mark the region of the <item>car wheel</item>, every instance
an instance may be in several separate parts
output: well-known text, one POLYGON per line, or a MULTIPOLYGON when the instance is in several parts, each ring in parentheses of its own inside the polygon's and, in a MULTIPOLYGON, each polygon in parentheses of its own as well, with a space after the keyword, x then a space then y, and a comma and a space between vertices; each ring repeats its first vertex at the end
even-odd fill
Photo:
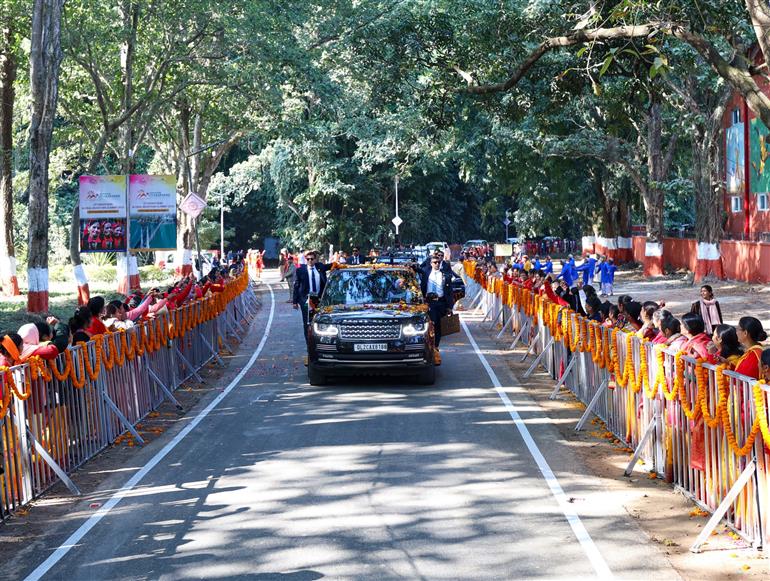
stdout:
POLYGON ((316 369, 312 364, 308 366, 308 380, 310 385, 315 386, 321 386, 325 385, 327 381, 327 377, 325 373, 316 369))
POLYGON ((434 363, 430 365, 419 373, 417 377, 419 383, 423 385, 432 385, 435 383, 436 371, 434 363))

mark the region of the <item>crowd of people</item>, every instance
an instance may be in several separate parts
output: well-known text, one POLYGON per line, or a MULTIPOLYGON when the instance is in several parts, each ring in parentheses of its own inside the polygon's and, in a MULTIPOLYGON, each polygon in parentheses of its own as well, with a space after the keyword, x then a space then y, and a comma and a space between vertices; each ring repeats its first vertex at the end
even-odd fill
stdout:
POLYGON ((724 364, 739 373, 755 379, 770 379, 770 348, 766 349, 761 344, 769 338, 760 320, 752 316, 741 317, 735 327, 724 324, 721 308, 710 284, 700 287, 700 297, 692 303, 688 311, 678 316, 667 309, 664 301, 637 301, 627 294, 620 295, 615 303, 605 299, 613 293, 615 267, 611 259, 589 255, 577 267, 572 256, 562 263, 561 273, 555 276, 549 257, 545 262, 522 255, 514 258, 500 267, 493 261, 477 257, 477 265, 485 275, 496 277, 546 296, 552 301, 607 327, 634 333, 640 337, 713 364, 724 364), (597 273, 600 278, 600 292, 592 283, 597 273))
POLYGON ((244 261, 242 254, 235 254, 224 264, 218 263, 209 273, 197 280, 191 275, 182 278, 166 289, 154 288, 145 293, 138 289, 125 298, 108 301, 102 296, 91 297, 86 305, 78 307, 66 322, 50 315, 46 320, 23 324, 16 332, 8 331, 0 333, 0 366, 10 367, 27 361, 30 357, 35 356, 50 360, 55 358, 68 347, 89 341, 92 337, 109 332, 131 329, 143 320, 154 318, 177 308, 184 303, 222 292, 228 282, 243 271, 244 261))

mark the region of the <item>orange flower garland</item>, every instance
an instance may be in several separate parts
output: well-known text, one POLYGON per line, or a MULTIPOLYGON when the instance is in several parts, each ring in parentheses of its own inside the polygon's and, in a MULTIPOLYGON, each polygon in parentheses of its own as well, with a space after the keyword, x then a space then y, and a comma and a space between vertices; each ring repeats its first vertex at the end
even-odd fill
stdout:
POLYGON ((6 416, 14 397, 21 401, 29 399, 32 394, 32 382, 40 379, 47 383, 55 379, 60 382, 70 380, 75 388, 82 389, 88 379, 96 382, 103 369, 110 370, 116 365, 124 366, 126 359, 131 360, 148 352, 154 352, 171 339, 181 336, 175 332, 181 330, 183 334, 195 327, 220 315, 231 301, 248 287, 247 273, 244 273, 226 286, 222 292, 171 311, 169 319, 162 315, 143 324, 127 338, 125 331, 94 336, 93 362, 90 357, 86 343, 79 343, 82 349, 76 364, 69 348, 62 353, 63 369, 59 370, 57 360, 44 360, 34 355, 28 360, 29 372, 25 375, 23 391, 17 385, 9 368, 0 366, 0 374, 3 374, 5 387, 0 405, 0 420, 6 416))
POLYGON ((714 416, 710 414, 708 398, 708 371, 702 364, 696 365, 696 380, 698 387, 698 400, 705 425, 711 429, 715 428, 719 425, 721 417, 721 404, 729 395, 729 387, 727 384, 727 378, 723 373, 726 368, 726 365, 719 365, 716 370, 717 390, 718 398, 714 416))
POLYGON ((758 423, 764 441, 766 446, 770 446, 770 428, 768 425, 768 409, 765 403, 765 392, 761 387, 766 384, 765 380, 762 380, 755 383, 753 387, 753 391, 756 415, 756 423, 758 423))

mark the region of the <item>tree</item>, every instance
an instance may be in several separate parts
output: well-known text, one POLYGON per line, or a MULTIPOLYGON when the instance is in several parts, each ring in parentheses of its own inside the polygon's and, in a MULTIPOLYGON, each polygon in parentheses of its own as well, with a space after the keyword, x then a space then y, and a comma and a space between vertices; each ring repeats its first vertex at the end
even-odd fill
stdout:
MULTIPOLYGON (((151 130, 160 111, 191 85, 203 81, 191 79, 182 72, 189 64, 208 52, 220 28, 215 19, 201 11, 205 4, 195 0, 165 4, 135 0, 120 0, 116 11, 109 6, 85 1, 71 3, 67 12, 68 22, 74 23, 66 29, 66 51, 73 64, 65 72, 66 91, 63 107, 71 121, 70 131, 77 133, 89 143, 90 155, 83 162, 82 172, 94 174, 103 166, 116 173, 132 173, 139 149, 151 130), (85 100, 79 88, 91 84, 90 94, 85 100), (119 83, 110 83, 109 78, 119 78, 119 83), (104 164, 105 154, 110 156, 109 164, 104 164)), ((81 264, 79 248, 79 207, 76 203, 73 211, 70 234, 70 257, 83 301, 88 298, 88 282, 81 264)), ((125 256, 120 258, 127 265, 135 263, 125 256)), ((128 281, 118 281, 125 287, 128 281)))
POLYGON ((48 312, 48 188, 49 184, 48 169, 54 118, 56 113, 60 65, 63 55, 61 44, 61 19, 64 0, 35 0, 33 8, 30 56, 30 84, 32 117, 30 127, 29 222, 28 278, 29 282, 28 311, 33 312, 48 312))
POLYGON ((19 6, 14 2, 4 0, 0 1, 0 12, 3 16, 0 26, 0 281, 4 295, 20 295, 16 272, 16 264, 13 227, 13 127, 15 96, 15 84, 18 66, 19 35, 15 27, 19 24, 19 6))

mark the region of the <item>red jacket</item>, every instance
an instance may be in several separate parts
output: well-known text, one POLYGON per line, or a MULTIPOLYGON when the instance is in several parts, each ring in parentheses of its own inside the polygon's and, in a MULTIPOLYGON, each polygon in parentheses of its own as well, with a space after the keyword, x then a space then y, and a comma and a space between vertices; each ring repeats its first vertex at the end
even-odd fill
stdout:
POLYGON ((546 296, 553 302, 561 306, 569 307, 570 306, 568 302, 560 297, 554 292, 551 284, 547 281, 543 286, 546 296))
POLYGON ((106 328, 102 321, 97 317, 93 317, 90 326, 84 330, 91 336, 101 335, 107 332, 106 328))

